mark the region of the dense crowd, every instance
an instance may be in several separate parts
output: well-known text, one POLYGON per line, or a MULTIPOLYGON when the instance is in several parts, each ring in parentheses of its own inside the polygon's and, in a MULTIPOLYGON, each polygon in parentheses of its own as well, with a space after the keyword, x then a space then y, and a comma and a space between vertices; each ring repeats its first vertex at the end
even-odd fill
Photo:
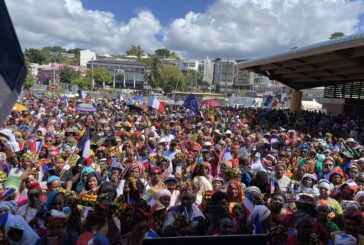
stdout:
POLYGON ((21 103, 27 107, 25 111, 13 111, 3 123, 3 127, 0 131, 0 179, 1 183, 0 206, 0 244, 141 244, 147 237, 156 237, 249 234, 269 234, 269 244, 364 244, 363 214, 364 208, 364 152, 360 143, 362 135, 361 119, 311 112, 290 113, 286 111, 235 107, 202 107, 199 115, 181 106, 166 105, 163 112, 147 107, 135 107, 117 99, 83 100, 96 108, 96 112, 85 112, 77 109, 78 99, 65 99, 59 96, 37 98, 30 95, 21 99, 21 103))

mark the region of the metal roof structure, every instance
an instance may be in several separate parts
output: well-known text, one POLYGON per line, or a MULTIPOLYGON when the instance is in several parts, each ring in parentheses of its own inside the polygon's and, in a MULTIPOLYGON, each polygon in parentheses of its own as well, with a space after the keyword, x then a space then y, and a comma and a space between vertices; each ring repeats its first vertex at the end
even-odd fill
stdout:
POLYGON ((340 84, 348 82, 364 81, 364 33, 359 33, 338 38, 291 50, 287 52, 247 61, 241 62, 235 65, 241 69, 245 69, 267 76, 272 80, 276 80, 297 90, 322 86, 340 84))

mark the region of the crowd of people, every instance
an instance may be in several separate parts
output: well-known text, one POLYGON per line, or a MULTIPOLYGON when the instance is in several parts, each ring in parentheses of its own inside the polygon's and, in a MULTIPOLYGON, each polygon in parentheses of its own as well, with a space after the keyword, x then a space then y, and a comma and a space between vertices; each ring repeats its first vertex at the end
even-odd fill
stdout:
POLYGON ((61 96, 35 97, 30 95, 20 99, 26 110, 13 112, 3 123, 0 133, 0 239, 2 244, 139 244, 149 237, 204 236, 250 234, 268 234, 268 244, 300 244, 364 244, 363 214, 364 208, 364 152, 360 142, 361 119, 313 112, 290 113, 282 110, 268 110, 232 106, 214 107, 202 107, 200 115, 182 106, 166 105, 163 112, 147 107, 135 107, 116 99, 84 99, 97 109, 93 113, 76 109, 80 99, 65 99, 61 96))

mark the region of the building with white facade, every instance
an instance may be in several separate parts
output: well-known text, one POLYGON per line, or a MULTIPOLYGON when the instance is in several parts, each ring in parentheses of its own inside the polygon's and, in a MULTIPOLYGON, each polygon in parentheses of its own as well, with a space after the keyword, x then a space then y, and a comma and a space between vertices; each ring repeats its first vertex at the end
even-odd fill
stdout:
POLYGON ((181 59, 183 60, 179 60, 179 68, 182 72, 187 71, 198 71, 198 67, 199 61, 195 59, 181 59))
POLYGON ((146 84, 147 72, 147 65, 144 63, 132 58, 123 58, 110 58, 98 59, 90 61, 86 66, 91 69, 100 68, 106 68, 113 77, 113 84, 117 88, 133 88, 139 90, 143 89, 146 84))
POLYGON ((212 61, 207 58, 204 60, 199 60, 198 66, 198 70, 202 76, 203 77, 203 81, 209 84, 212 84, 213 80, 214 70, 214 62, 212 61))
POLYGON ((96 60, 96 53, 90 50, 81 50, 80 53, 80 66, 85 67, 87 66, 87 63, 93 60, 96 60))
POLYGON ((236 61, 232 59, 222 59, 218 58, 215 60, 213 78, 213 83, 215 87, 215 92, 220 93, 224 93, 228 95, 234 93, 233 87, 234 79, 234 67, 236 63, 236 61))

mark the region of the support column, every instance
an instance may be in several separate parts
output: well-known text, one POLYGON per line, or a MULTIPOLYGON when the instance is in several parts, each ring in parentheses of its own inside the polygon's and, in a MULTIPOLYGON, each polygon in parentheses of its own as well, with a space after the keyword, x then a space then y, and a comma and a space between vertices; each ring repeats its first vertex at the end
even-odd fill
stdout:
POLYGON ((290 112, 297 112, 301 110, 302 94, 302 92, 298 90, 294 90, 291 97, 290 106, 290 112))

